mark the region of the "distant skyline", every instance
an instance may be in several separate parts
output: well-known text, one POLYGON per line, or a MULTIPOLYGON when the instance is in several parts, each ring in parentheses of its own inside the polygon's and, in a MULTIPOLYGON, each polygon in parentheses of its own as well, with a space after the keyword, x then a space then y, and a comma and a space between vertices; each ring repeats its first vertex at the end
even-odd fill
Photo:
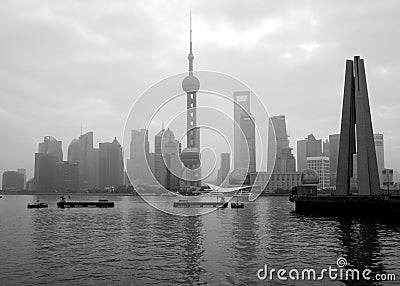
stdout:
POLYGON ((365 61, 374 133, 383 133, 385 140, 385 167, 400 170, 400 134, 398 130, 400 103, 399 97, 400 61, 398 55, 400 40, 394 36, 400 23, 398 16, 400 2, 396 1, 346 1, 255 1, 250 4, 243 1, 187 1, 183 2, 135 1, 74 1, 43 1, 0 1, 0 34, 2 41, 0 48, 0 127, 2 139, 0 143, 0 171, 27 168, 27 180, 33 177, 34 155, 44 136, 50 135, 62 141, 65 161, 69 142, 80 135, 82 124, 83 132, 94 131, 94 146, 101 142, 108 142, 115 137, 121 142, 124 125, 130 107, 138 96, 147 88, 164 77, 187 71, 188 31, 189 10, 192 10, 195 48, 195 68, 201 70, 212 70, 229 74, 243 81, 255 91, 268 109, 270 116, 285 114, 291 147, 296 147, 296 141, 312 133, 318 138, 328 138, 329 134, 339 133, 345 66, 345 60, 359 54, 365 61))

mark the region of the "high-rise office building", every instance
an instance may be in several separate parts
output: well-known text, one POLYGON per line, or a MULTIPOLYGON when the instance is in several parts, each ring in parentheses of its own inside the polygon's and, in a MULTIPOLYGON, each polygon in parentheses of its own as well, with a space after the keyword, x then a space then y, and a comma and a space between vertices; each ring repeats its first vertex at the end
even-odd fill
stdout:
POLYGON ((79 187, 79 173, 78 162, 61 161, 63 162, 56 162, 55 179, 55 190, 65 192, 74 192, 78 191, 79 187))
POLYGON ((79 137, 78 154, 79 171, 80 189, 87 189, 96 188, 98 184, 95 180, 95 176, 96 168, 94 163, 93 146, 93 132, 87 132, 79 137))
POLYGON ((42 192, 53 192, 55 189, 56 181, 55 177, 56 173, 55 174, 57 158, 58 157, 44 153, 35 153, 34 181, 36 190, 42 192))
POLYGON ((68 147, 68 149, 67 160, 70 162, 78 162, 79 150, 79 143, 78 139, 74 138, 70 143, 68 147))
POLYGON ((240 123, 240 128, 242 131, 246 140, 249 152, 248 171, 249 172, 256 172, 256 160, 255 139, 255 119, 250 115, 246 115, 241 116, 240 123))
POLYGON ((51 136, 45 136, 43 142, 39 143, 39 148, 38 152, 41 153, 50 155, 56 157, 56 161, 60 162, 61 161, 63 160, 62 143, 62 142, 58 140, 51 136))
POLYGON ((18 171, 5 171, 4 173, 3 171, 2 186, 2 190, 8 190, 19 191, 24 189, 25 188, 24 183, 25 178, 24 173, 22 173, 18 171))
POLYGON ((375 146, 376 156, 378 171, 380 186, 383 187, 383 173, 382 173, 385 167, 384 162, 384 143, 383 134, 377 133, 375 134, 373 134, 375 146))
POLYGON ((218 184, 223 186, 225 185, 224 182, 228 175, 230 170, 230 153, 221 153, 221 163, 220 167, 218 171, 218 176, 217 180, 218 184))
POLYGON ((319 176, 319 186, 322 190, 323 189, 330 187, 330 169, 329 157, 321 156, 317 156, 315 157, 307 157, 307 167, 316 171, 319 176))
POLYGON ((339 150, 340 134, 332 134, 330 135, 329 136, 329 152, 330 172, 330 183, 331 187, 336 187, 337 170, 338 156, 339 150))
POLYGON ((23 188, 27 187, 26 186, 26 169, 20 168, 18 168, 17 171, 19 173, 23 176, 23 188))
POLYGON ((292 153, 292 149, 289 145, 289 138, 287 132, 286 124, 286 120, 284 115, 277 116, 273 116, 269 119, 268 142, 267 172, 271 173, 277 173, 296 172, 296 162, 295 158, 292 153))
POLYGON ((112 143, 107 142, 99 144, 99 188, 102 189, 109 187, 117 187, 123 185, 123 174, 124 176, 123 167, 123 157, 121 145, 119 143, 115 137, 112 143))
POLYGON ((313 134, 309 134, 307 138, 307 155, 308 157, 312 157, 321 156, 322 154, 322 139, 316 139, 313 134))
POLYGON ((307 169, 307 139, 297 140, 297 170, 298 172, 302 172, 303 170, 307 169))
POLYGON ((179 141, 175 139, 174 133, 168 128, 167 130, 163 129, 159 131, 155 137, 154 169, 153 173, 159 184, 160 184, 165 188, 169 190, 179 190, 179 181, 178 177, 182 171, 182 165, 180 161, 179 154, 179 141))
POLYGON ((248 172, 256 172, 256 158, 255 135, 255 120, 250 111, 250 91, 238 91, 234 93, 234 169, 239 169, 243 168, 248 170, 248 172))
POLYGON ((323 155, 322 146, 322 139, 316 139, 313 134, 309 134, 306 139, 300 140, 297 141, 297 166, 299 167, 296 169, 300 172, 307 168, 307 157, 318 157, 323 155))
POLYGON ((54 192, 56 185, 55 173, 56 167, 56 162, 62 162, 63 158, 62 146, 62 142, 58 140, 51 136, 45 136, 43 142, 39 143, 38 153, 35 153, 34 179, 35 187, 38 191, 47 192, 54 192))
POLYGON ((87 133, 80 135, 78 139, 73 139, 70 143, 68 147, 68 162, 77 162, 79 171, 79 190, 85 190, 98 187, 97 170, 97 166, 95 161, 93 143, 93 132, 87 132, 87 133))
POLYGON ((149 184, 154 183, 153 177, 151 173, 154 167, 154 156, 150 155, 149 148, 148 131, 144 129, 139 130, 131 130, 131 135, 130 150, 129 159, 127 159, 127 171, 130 182, 134 185, 145 184, 149 184))
POLYGON ((99 187, 99 148, 93 148, 93 159, 92 157, 93 163, 93 171, 91 171, 91 173, 93 177, 92 181, 96 183, 95 184, 94 187, 97 188, 99 187))

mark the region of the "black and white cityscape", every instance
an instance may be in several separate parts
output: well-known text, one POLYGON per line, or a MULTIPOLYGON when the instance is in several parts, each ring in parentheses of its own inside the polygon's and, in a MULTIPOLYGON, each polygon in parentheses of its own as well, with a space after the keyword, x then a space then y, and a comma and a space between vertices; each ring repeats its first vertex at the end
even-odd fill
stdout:
POLYGON ((223 1, 217 3, 196 1, 178 2, 73 1, 64 3, 44 0, 39 2, 7 1, 0 4, 0 34, 4 40, 0 51, 1 184, 0 199, 0 278, 4 285, 384 285, 396 285, 400 278, 400 135, 397 131, 398 122, 400 63, 396 53, 400 45, 396 36, 400 3, 391 0, 381 3, 370 1, 323 3, 319 1, 257 2, 223 1))

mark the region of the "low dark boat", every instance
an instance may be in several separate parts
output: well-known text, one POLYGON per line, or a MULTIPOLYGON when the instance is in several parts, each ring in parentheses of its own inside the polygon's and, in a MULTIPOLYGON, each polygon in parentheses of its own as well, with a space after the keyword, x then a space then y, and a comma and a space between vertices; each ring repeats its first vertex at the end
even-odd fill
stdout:
POLYGON ((225 208, 228 206, 228 202, 212 202, 192 201, 184 200, 180 200, 178 201, 173 203, 173 207, 178 208, 225 208))
POLYGON ((48 206, 48 204, 46 203, 41 202, 38 202, 34 203, 28 203, 27 208, 47 208, 48 206))
POLYGON ((75 208, 86 207, 105 208, 110 208, 114 207, 114 202, 109 202, 108 200, 88 201, 67 201, 62 197, 61 201, 56 203, 59 208, 75 208))
POLYGON ((231 204, 231 208, 244 208, 244 203, 234 202, 232 203, 231 204))

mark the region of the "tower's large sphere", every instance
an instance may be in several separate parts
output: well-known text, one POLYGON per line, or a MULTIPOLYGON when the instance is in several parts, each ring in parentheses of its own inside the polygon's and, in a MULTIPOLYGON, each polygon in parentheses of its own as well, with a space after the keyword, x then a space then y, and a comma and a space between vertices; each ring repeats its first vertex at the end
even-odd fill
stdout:
POLYGON ((319 183, 319 176, 315 170, 310 169, 306 169, 302 171, 301 176, 301 184, 304 185, 318 185, 319 183))
POLYGON ((185 77, 182 83, 182 87, 183 89, 186 93, 191 92, 197 92, 200 88, 200 82, 197 77, 196 77, 192 75, 187 75, 189 76, 185 77))
POLYGON ((182 152, 180 156, 180 158, 184 165, 188 168, 189 168, 194 165, 198 165, 200 162, 200 153, 198 148, 193 147, 191 148, 185 148, 182 152))

